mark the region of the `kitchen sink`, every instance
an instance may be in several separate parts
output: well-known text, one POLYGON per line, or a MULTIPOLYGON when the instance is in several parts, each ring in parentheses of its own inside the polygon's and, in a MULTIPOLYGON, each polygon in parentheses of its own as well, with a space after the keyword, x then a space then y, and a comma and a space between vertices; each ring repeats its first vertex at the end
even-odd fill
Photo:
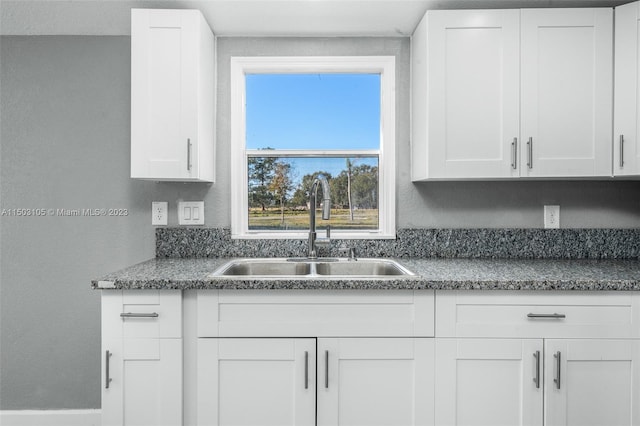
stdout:
POLYGON ((295 262, 289 262, 284 259, 273 260, 269 259, 243 259, 229 262, 221 268, 214 272, 214 275, 231 276, 289 276, 308 275, 311 271, 311 266, 309 263, 295 262))
POLYGON ((354 260, 340 259, 326 259, 320 258, 311 260, 303 258, 279 259, 254 258, 252 259, 239 259, 230 261, 215 271, 212 276, 237 277, 268 278, 285 277, 293 277, 297 279, 314 278, 370 278, 396 277, 403 276, 414 276, 415 274, 393 260, 383 259, 370 259, 372 258, 354 260))
POLYGON ((316 270, 318 275, 341 276, 387 276, 412 275, 412 273, 400 265, 396 262, 388 260, 368 259, 364 259, 356 261, 348 261, 324 263, 317 263, 316 270))

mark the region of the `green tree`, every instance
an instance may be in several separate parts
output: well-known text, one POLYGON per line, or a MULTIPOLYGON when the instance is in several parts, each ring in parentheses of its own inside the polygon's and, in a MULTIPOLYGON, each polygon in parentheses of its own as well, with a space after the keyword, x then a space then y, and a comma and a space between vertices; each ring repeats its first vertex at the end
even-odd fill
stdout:
POLYGON ((274 174, 269 184, 269 189, 279 202, 281 211, 281 222, 283 225, 285 221, 284 218, 285 204, 287 200, 288 194, 293 188, 293 172, 290 164, 282 159, 275 162, 274 174))
POLYGON ((274 200, 273 193, 269 191, 269 186, 274 176, 275 172, 276 157, 268 157, 252 157, 248 158, 248 167, 249 203, 251 207, 260 207, 265 212, 266 206, 271 205, 274 200))
POLYGON ((329 181, 331 192, 331 198, 333 205, 339 208, 348 208, 347 179, 347 175, 346 171, 342 171, 339 175, 333 178, 329 181))
POLYGON ((378 167, 367 165, 361 165, 353 168, 352 187, 352 195, 355 206, 370 209, 374 209, 378 207, 378 167))

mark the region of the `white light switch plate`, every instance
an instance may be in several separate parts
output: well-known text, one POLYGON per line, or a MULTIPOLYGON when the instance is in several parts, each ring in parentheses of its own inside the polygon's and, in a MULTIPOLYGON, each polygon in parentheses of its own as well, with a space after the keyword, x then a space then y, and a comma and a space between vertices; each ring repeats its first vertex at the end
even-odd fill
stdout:
POLYGON ((178 202, 178 213, 179 225, 204 225, 204 201, 197 201, 193 202, 178 202))

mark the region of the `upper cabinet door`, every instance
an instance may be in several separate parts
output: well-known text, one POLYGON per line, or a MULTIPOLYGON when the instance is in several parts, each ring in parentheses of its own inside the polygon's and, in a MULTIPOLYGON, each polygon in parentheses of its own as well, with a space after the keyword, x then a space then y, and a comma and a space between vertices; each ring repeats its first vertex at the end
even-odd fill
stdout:
POLYGON ((131 177, 144 179, 186 181, 213 181, 214 109, 214 38, 201 13, 196 10, 166 10, 132 9, 131 82, 131 145, 131 177))
POLYGON ((612 87, 613 33, 612 9, 608 8, 588 9, 540 9, 522 10, 521 21, 521 124, 522 150, 521 154, 522 176, 539 177, 584 177, 611 176, 612 87))
POLYGON ((640 171, 640 150, 638 146, 638 126, 640 122, 640 109, 638 105, 638 92, 640 85, 639 61, 640 57, 640 1, 620 6, 615 8, 615 74, 614 137, 614 150, 613 167, 614 175, 619 176, 638 175, 640 171))
POLYGON ((413 180, 471 178, 502 178, 520 175, 517 156, 519 129, 519 10, 514 10, 446 11, 428 11, 414 34, 412 42, 413 78, 413 165, 413 180))

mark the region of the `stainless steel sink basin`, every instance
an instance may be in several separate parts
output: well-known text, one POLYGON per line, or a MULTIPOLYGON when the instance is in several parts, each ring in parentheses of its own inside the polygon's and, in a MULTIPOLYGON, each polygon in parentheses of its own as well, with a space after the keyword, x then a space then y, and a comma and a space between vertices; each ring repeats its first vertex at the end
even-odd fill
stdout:
POLYGON ((318 275, 339 276, 387 276, 414 275, 396 262, 388 260, 370 259, 363 259, 356 261, 348 261, 325 263, 317 263, 316 268, 318 275))
POLYGON ((216 271, 213 275, 232 276, 291 276, 306 275, 311 272, 311 267, 309 263, 295 262, 291 262, 281 259, 244 259, 229 262, 221 268, 216 271))
POLYGON ((351 278, 377 278, 407 276, 416 275, 395 261, 386 259, 360 259, 350 261, 346 259, 322 259, 308 260, 303 258, 289 259, 272 259, 257 258, 253 259, 243 259, 233 260, 227 263, 214 272, 212 276, 264 278, 293 277, 300 279, 351 278))

